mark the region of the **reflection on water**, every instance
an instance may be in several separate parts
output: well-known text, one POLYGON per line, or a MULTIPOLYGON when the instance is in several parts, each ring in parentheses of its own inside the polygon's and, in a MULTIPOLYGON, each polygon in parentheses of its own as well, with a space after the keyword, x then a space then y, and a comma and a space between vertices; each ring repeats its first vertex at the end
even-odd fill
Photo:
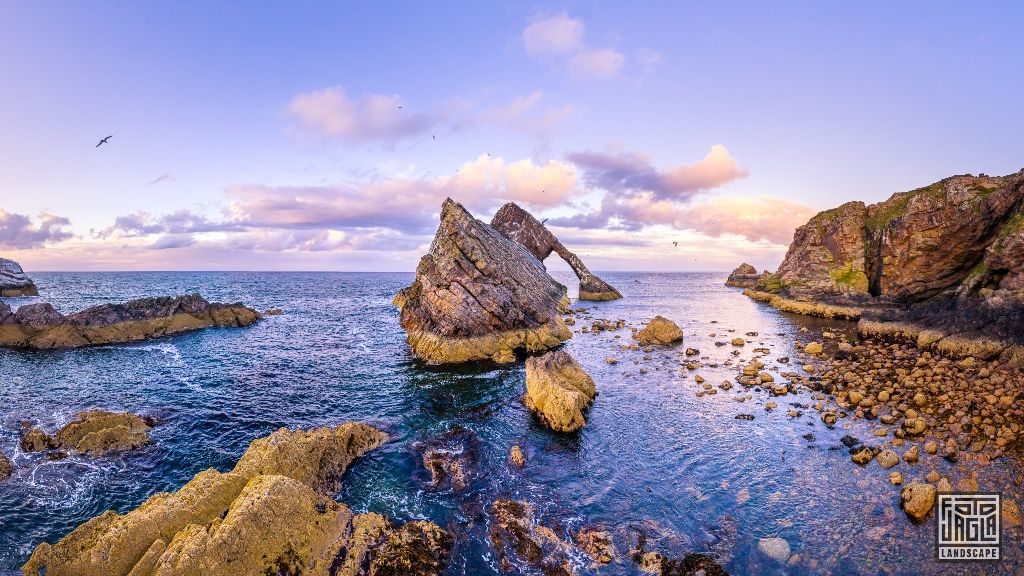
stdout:
MULTIPOLYGON (((708 357, 696 372, 714 386, 737 375, 725 361, 751 358, 754 346, 771 349, 766 369, 778 378, 792 367, 774 361, 781 356, 798 357, 792 342, 817 335, 824 328, 853 335, 854 325, 788 316, 746 299, 718 274, 602 274, 625 294, 624 300, 592 304, 577 318, 576 331, 596 318, 623 319, 635 327, 658 313, 676 321, 685 332, 685 345, 646 353, 619 349, 630 340, 628 330, 577 335, 565 346, 594 377, 600 392, 585 429, 577 435, 557 435, 540 427, 518 399, 525 389, 523 367, 471 366, 443 369, 421 367, 409 355, 389 299, 412 274, 145 273, 141 274, 37 274, 40 291, 62 311, 147 295, 201 292, 212 300, 242 301, 260 309, 280 306, 287 312, 244 330, 210 330, 152 343, 58 352, 0 351, 0 449, 16 463, 15 477, 0 486, 0 569, 13 572, 40 541, 55 541, 85 520, 109 508, 126 512, 157 491, 174 490, 207 466, 227 471, 252 440, 282 426, 311 427, 362 419, 390 432, 394 441, 359 461, 348 474, 340 498, 359 511, 378 511, 399 519, 428 518, 455 532, 457 545, 450 574, 498 573, 486 543, 487 507, 498 496, 532 501, 544 523, 569 533, 591 525, 609 526, 623 542, 641 530, 666 554, 713 551, 731 573, 942 574, 933 561, 932 525, 911 526, 899 506, 899 492, 878 466, 855 467, 838 441, 845 433, 868 439, 868 424, 844 420, 833 431, 823 427, 806 392, 771 399, 780 405, 768 413, 762 391, 742 403, 743 386, 701 397, 682 350, 692 346, 708 357), (152 445, 126 457, 48 461, 17 451, 21 421, 30 420, 52 430, 86 407, 136 411, 159 418, 152 445), (458 427, 474 437, 475 471, 465 489, 430 489, 418 448, 458 427), (778 536, 788 541, 801 560, 792 567, 769 566, 757 551, 758 538, 778 536), (521 470, 507 466, 508 448, 517 443, 524 447, 528 464, 521 470), (731 347, 714 344, 757 331, 736 358, 731 347), (753 414, 753 421, 735 419, 738 414, 753 414)), ((983 489, 1020 492, 1019 464, 1005 458, 979 473, 983 489)), ((919 466, 899 465, 908 480, 934 469, 953 478, 962 473, 943 460, 924 458, 919 466)), ((1003 554, 1021 563, 1019 533, 1009 534, 1003 554)), ((636 573, 635 565, 628 561, 602 572, 636 573)), ((578 557, 576 573, 592 572, 588 558, 578 557)), ((964 574, 997 569, 970 565, 964 574)))

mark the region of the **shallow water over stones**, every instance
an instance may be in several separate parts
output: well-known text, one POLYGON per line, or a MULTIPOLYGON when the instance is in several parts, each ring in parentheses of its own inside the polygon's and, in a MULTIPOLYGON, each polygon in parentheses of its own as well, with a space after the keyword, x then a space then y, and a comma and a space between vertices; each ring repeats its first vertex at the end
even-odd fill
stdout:
MULTIPOLYGON (((912 524, 900 507, 900 487, 889 483, 891 471, 920 482, 933 469, 955 484, 970 475, 965 462, 951 463, 922 449, 916 465, 901 461, 892 468, 852 463, 843 436, 874 444, 878 422, 843 418, 826 428, 807 389, 772 397, 765 387, 787 384, 782 374, 816 362, 794 347, 794 341, 824 343, 826 356, 842 336, 856 339, 855 323, 790 316, 742 296, 738 289, 724 287, 725 274, 601 274, 625 295, 613 302, 574 303, 574 337, 564 347, 595 380, 599 392, 581 432, 567 435, 546 430, 522 404, 524 364, 428 368, 412 359, 390 300, 413 274, 289 274, 223 273, 34 274, 40 292, 62 312, 149 295, 200 292, 215 301, 242 301, 257 309, 280 308, 285 312, 246 329, 214 329, 150 343, 58 352, 0 351, 0 450, 14 463, 14 475, 0 486, 0 574, 14 573, 38 542, 55 540, 103 510, 129 511, 156 491, 175 490, 205 467, 229 470, 251 441, 283 426, 308 428, 361 419, 388 431, 395 440, 358 461, 345 476, 340 498, 358 512, 377 511, 398 520, 429 519, 452 531, 456 546, 448 574, 499 574, 499 559, 487 539, 493 501, 504 498, 530 502, 535 518, 565 542, 594 526, 611 535, 616 558, 599 569, 581 547, 564 554, 575 573, 640 573, 629 551, 643 540, 643 550, 682 560, 689 554, 711 554, 729 573, 868 574, 1011 573, 1024 567, 1021 527, 1004 530, 1004 565, 956 565, 933 563, 934 518, 912 524), (129 454, 97 458, 76 455, 56 462, 17 449, 25 419, 53 432, 86 407, 125 411, 156 417, 150 444, 129 454), (677 323, 686 335, 680 345, 633 350, 631 332, 659 314, 677 323), (422 454, 431 447, 460 457, 466 486, 433 485, 422 454), (736 381, 757 347, 769 350, 760 360, 774 383, 747 387, 736 381), (759 541, 782 537, 796 557, 781 565, 758 551, 759 541), (509 464, 509 450, 518 443, 526 459, 522 469, 509 464), (604 318, 603 326, 625 326, 593 333, 590 326, 604 318)), ((1023 504, 1020 458, 1011 454, 977 471, 979 488, 1003 492, 1023 504)), ((575 293, 576 278, 568 271, 556 276, 575 293)), ((41 299, 4 299, 13 306, 41 299)))

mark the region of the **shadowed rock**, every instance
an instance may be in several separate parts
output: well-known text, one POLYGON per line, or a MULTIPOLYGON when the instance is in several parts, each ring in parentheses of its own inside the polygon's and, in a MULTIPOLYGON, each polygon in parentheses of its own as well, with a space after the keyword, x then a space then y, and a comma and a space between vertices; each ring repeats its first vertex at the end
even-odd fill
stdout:
POLYGON ((387 440, 386 434, 364 424, 350 423, 334 428, 321 428, 306 432, 283 429, 253 442, 232 471, 224 474, 211 469, 200 472, 177 492, 156 494, 133 511, 123 515, 109 511, 86 522, 55 544, 39 544, 22 570, 25 575, 70 576, 103 574, 111 576, 156 575, 160 576, 262 574, 346 575, 441 574, 448 563, 452 542, 448 533, 428 522, 411 522, 396 530, 385 518, 377 514, 354 515, 348 507, 331 498, 340 486, 340 477, 353 461, 387 440))
POLYGON ((251 325, 261 317, 257 312, 240 304, 210 303, 197 294, 184 296, 140 299, 121 304, 103 304, 66 316, 60 313, 47 303, 25 305, 14 312, 5 304, 0 301, 0 346, 41 349, 71 348, 148 340, 209 327, 238 327, 251 325))
POLYGON ((549 276, 540 262, 521 245, 471 216, 461 205, 448 198, 442 206, 440 225, 428 253, 421 258, 414 282, 395 296, 394 303, 400 310, 400 322, 415 355, 430 363, 438 364, 487 359, 502 362, 515 361, 514 350, 542 351, 553 347, 572 336, 559 314, 568 308, 567 289, 549 276))
POLYGON ((760 275, 752 265, 744 263, 731 272, 725 283, 726 286, 749 288, 753 288, 760 277, 760 275))
POLYGON ((529 409, 536 414, 547 427, 557 432, 572 432, 580 429, 587 423, 583 413, 592 403, 597 393, 593 380, 565 350, 557 350, 538 357, 530 357, 526 363, 526 385, 527 391, 523 401, 529 409))
POLYGON ((32 281, 24 272, 20 265, 16 262, 12 260, 4 258, 0 258, 0 297, 34 296, 38 296, 38 290, 32 281))
POLYGON ((148 432, 153 424, 152 420, 129 413, 114 413, 100 410, 78 412, 75 419, 51 437, 38 428, 33 428, 26 432, 21 441, 22 451, 33 452, 51 449, 61 449, 69 452, 84 453, 96 456, 136 449, 149 443, 148 432))
POLYGON ((604 301, 618 299, 622 297, 616 289, 589 271, 580 259, 563 245, 545 226, 528 212, 511 201, 498 210, 491 222, 493 228, 524 246, 539 260, 544 261, 553 251, 566 261, 580 280, 579 299, 584 300, 604 301))

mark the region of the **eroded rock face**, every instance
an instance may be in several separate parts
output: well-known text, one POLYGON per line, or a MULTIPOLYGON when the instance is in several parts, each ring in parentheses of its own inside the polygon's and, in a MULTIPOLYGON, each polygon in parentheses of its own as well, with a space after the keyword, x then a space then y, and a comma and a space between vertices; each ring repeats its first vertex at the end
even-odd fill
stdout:
POLYGON ((147 340, 210 327, 236 327, 252 325, 261 317, 257 312, 240 304, 210 303, 197 294, 187 296, 140 299, 121 304, 106 304, 92 307, 64 317, 48 303, 25 305, 12 312, 9 306, 0 302, 0 346, 41 349, 72 348, 147 340))
POLYGON ((864 228, 868 210, 863 202, 849 202, 837 208, 819 213, 806 224, 797 229, 786 256, 776 275, 783 286, 801 294, 868 293, 868 282, 866 272, 866 248, 864 228))
POLYGON ((538 357, 530 357, 526 363, 526 382, 527 392, 524 398, 524 404, 550 429, 560 432, 572 432, 580 429, 587 423, 583 412, 590 407, 597 393, 594 381, 570 355, 563 350, 557 350, 538 357))
POLYGON ((415 355, 430 363, 439 364, 488 359, 505 362, 515 361, 514 350, 541 351, 551 348, 572 336, 559 314, 568 308, 567 289, 549 276, 541 263, 522 246, 469 214, 461 205, 449 199, 442 206, 440 225, 429 252, 421 258, 413 284, 401 290, 393 301, 400 310, 400 323, 407 333, 407 339, 415 355))
POLYGON ((665 345, 675 343, 683 340, 684 335, 681 329, 673 322, 659 315, 653 319, 641 330, 637 332, 634 337, 640 345, 665 345))
POLYGON ((111 510, 86 522, 55 544, 40 544, 22 569, 25 575, 154 575, 165 576, 259 574, 352 575, 368 573, 381 576, 393 574, 441 574, 448 562, 452 543, 449 534, 429 522, 412 522, 396 529, 382 516, 375 514, 354 515, 347 507, 331 498, 338 491, 340 477, 354 460, 386 441, 388 435, 364 424, 350 423, 337 427, 303 431, 280 430, 254 442, 231 472, 203 471, 175 493, 158 493, 134 510, 121 516, 111 510))
POLYGON ((0 297, 34 296, 38 296, 38 291, 35 285, 32 281, 24 272, 20 265, 16 262, 12 260, 4 258, 0 258, 0 297))
POLYGON ((58 449, 74 453, 83 453, 95 456, 137 449, 149 443, 148 432, 154 424, 151 419, 128 413, 116 413, 99 410, 91 410, 78 413, 73 421, 67 424, 52 437, 38 428, 33 428, 26 432, 21 441, 22 451, 33 452, 51 449, 58 449))
POLYGON ((728 286, 746 288, 753 288, 760 277, 760 275, 754 267, 747 263, 743 263, 731 272, 724 285, 728 286))
POLYGON ((511 201, 498 210, 491 222, 493 228, 524 246, 537 260, 544 261, 553 251, 569 264, 580 281, 579 300, 604 301, 618 299, 623 296, 616 289, 589 271, 580 259, 570 251, 539 221, 528 212, 511 201))

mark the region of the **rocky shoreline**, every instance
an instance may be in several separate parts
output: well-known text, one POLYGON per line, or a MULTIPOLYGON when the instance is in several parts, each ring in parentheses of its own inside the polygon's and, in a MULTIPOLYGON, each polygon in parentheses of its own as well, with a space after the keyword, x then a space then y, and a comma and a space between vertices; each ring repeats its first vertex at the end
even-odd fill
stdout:
POLYGON ((13 311, 7 304, 0 302, 0 347, 40 349, 61 349, 143 341, 211 327, 242 327, 251 325, 262 317, 259 313, 239 303, 233 304, 210 303, 196 293, 188 296, 138 299, 121 304, 107 304, 96 306, 65 316, 46 303, 24 305, 13 311))

